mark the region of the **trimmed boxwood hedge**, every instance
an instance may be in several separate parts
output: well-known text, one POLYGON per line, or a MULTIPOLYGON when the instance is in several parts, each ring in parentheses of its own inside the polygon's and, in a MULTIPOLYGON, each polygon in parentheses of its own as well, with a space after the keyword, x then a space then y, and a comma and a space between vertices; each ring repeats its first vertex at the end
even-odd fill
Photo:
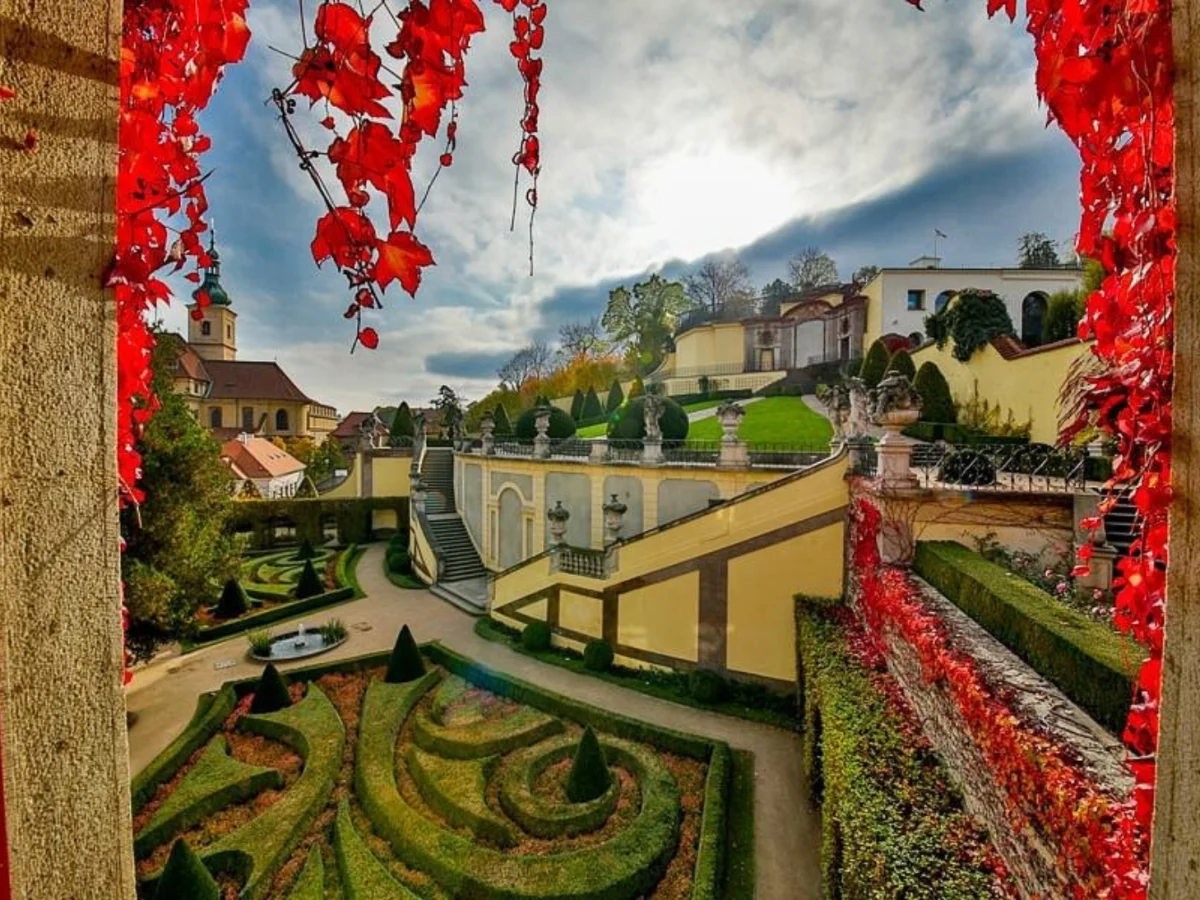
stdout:
POLYGON ((1133 695, 1135 673, 1146 656, 1142 648, 1130 639, 1118 635, 1112 629, 1059 602, 1045 592, 963 546, 952 542, 919 542, 914 565, 916 572, 992 635, 1050 681, 1115 735, 1122 732, 1133 695))
POLYGON ((413 734, 414 742, 422 749, 444 758, 462 760, 507 753, 515 749, 535 743, 563 731, 563 723, 557 719, 533 709, 522 709, 498 721, 485 719, 462 726, 447 726, 439 724, 423 712, 415 716, 413 734))
POLYGON ((511 825, 492 812, 486 801, 487 783, 500 761, 499 755, 467 760, 452 760, 429 754, 416 747, 410 747, 407 756, 408 771, 425 803, 453 826, 470 830, 475 835, 503 848, 513 847, 518 841, 511 825))
MULTIPOLYGON (((645 436, 645 415, 644 411, 645 397, 628 400, 610 419, 606 437, 611 440, 642 440, 645 436)), ((681 441, 686 439, 690 425, 688 414, 678 402, 672 398, 662 397, 663 411, 659 421, 663 441, 681 441)))
POLYGON ((238 695, 232 686, 228 684, 217 691, 203 694, 198 698, 194 714, 182 733, 131 780, 132 809, 135 814, 152 799, 159 786, 170 780, 197 750, 204 746, 219 729, 224 721, 232 712, 238 701, 238 695))
MULTIPOLYGON (((550 407, 548 435, 551 440, 564 440, 573 436, 576 431, 576 423, 569 413, 556 407, 550 407)), ((536 439, 536 420, 537 412, 536 407, 523 412, 514 423, 514 432, 517 440, 530 441, 536 439)))
POLYGON ((298 878, 293 885, 288 896, 288 900, 324 900, 324 865, 319 844, 314 843, 310 851, 305 865, 298 878))
POLYGON ((860 900, 903 897, 909 900, 983 900, 994 897, 995 876, 972 865, 954 839, 975 827, 962 810, 961 799, 948 787, 949 777, 937 757, 907 736, 868 672, 851 658, 835 601, 798 598, 797 619, 798 648, 806 728, 802 748, 804 768, 814 802, 822 800, 821 880, 825 896, 860 900))
POLYGON ((416 896, 395 880, 387 869, 371 851, 355 828, 351 818, 348 798, 343 798, 339 805, 333 833, 333 846, 341 877, 344 900, 417 900, 416 896))
POLYGON ((298 542, 307 539, 317 544, 324 542, 322 518, 333 514, 336 523, 339 543, 345 544, 369 542, 372 536, 372 512, 378 510, 392 510, 396 512, 398 522, 407 522, 409 518, 409 498, 405 496, 338 499, 304 498, 241 501, 233 505, 229 526, 232 531, 252 531, 254 548, 261 549, 276 546, 270 530, 272 522, 278 519, 290 520, 294 525, 298 542))
MULTIPOLYGON (((574 737, 566 736, 550 743, 529 747, 513 755, 506 766, 499 787, 499 800, 504 811, 528 833, 544 839, 554 839, 592 831, 599 829, 616 808, 620 795, 620 782, 613 778, 602 795, 588 802, 561 804, 534 793, 534 785, 545 770, 573 754, 579 743, 574 737)), ((613 742, 606 742, 605 751, 610 762, 622 760, 613 742)))

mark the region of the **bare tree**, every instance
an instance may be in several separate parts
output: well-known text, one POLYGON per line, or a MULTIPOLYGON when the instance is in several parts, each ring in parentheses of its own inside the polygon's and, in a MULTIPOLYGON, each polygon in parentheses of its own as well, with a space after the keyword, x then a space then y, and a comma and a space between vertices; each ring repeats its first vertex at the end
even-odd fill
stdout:
POLYGON ((715 314, 725 309, 736 311, 744 308, 747 295, 753 301, 754 290, 751 286, 747 267, 737 257, 723 260, 710 260, 705 262, 693 272, 684 278, 684 286, 688 297, 696 306, 705 308, 715 314))
POLYGON ((789 273, 793 284, 797 290, 806 290, 823 285, 838 283, 839 275, 835 261, 818 247, 810 246, 797 253, 789 262, 789 273))
POLYGON ((517 351, 508 361, 497 370, 500 386, 513 390, 519 390, 525 382, 534 377, 541 378, 551 372, 553 355, 546 341, 537 340, 517 351))
POLYGON ((609 345, 605 339, 599 316, 587 320, 565 323, 560 327, 559 336, 562 351, 568 358, 581 357, 597 357, 603 355, 609 345))
POLYGON ((548 375, 553 369, 553 352, 545 340, 535 340, 525 348, 530 362, 531 374, 539 379, 548 375))

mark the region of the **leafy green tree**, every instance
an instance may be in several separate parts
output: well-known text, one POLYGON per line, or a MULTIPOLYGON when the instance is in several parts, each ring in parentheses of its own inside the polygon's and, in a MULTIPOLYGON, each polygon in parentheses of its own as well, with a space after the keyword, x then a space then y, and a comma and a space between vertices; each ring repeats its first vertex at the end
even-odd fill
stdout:
POLYGON ((584 415, 584 408, 585 398, 582 390, 576 388, 572 401, 570 412, 571 418, 577 422, 581 421, 584 415))
POLYGON ((911 383, 915 378, 916 374, 915 364, 907 351, 903 349, 898 349, 891 357, 887 366, 887 371, 898 371, 906 376, 911 383))
POLYGON ((1083 262, 1083 270, 1082 289, 1086 298, 1100 289, 1106 275, 1103 265, 1100 261, 1086 257, 1083 262))
POLYGON ((886 347, 881 339, 876 339, 870 346, 860 368, 859 377, 869 389, 876 388, 886 372, 890 357, 886 347))
POLYGON ((506 387, 498 387, 471 404, 465 414, 464 427, 467 433, 474 434, 479 433, 480 423, 485 413, 491 412, 495 419, 497 407, 503 407, 510 422, 524 409, 525 403, 519 393, 506 387))
POLYGON ((623 391, 619 380, 614 379, 609 390, 606 407, 606 412, 611 415, 624 403, 625 399, 623 391))
POLYGON ((1044 342, 1057 341, 1076 336, 1079 322, 1084 312, 1087 295, 1080 291, 1061 291, 1050 296, 1043 326, 1044 342))
POLYGON ((780 316, 782 302, 795 293, 791 285, 781 279, 777 278, 762 288, 760 304, 760 312, 766 316, 780 316))
POLYGON ((513 433, 513 428, 505 407, 501 404, 497 404, 493 415, 494 419, 494 435, 497 437, 511 437, 513 433))
POLYGON ((799 291, 807 290, 820 286, 839 282, 839 275, 835 261, 818 247, 810 246, 797 253, 789 262, 789 272, 794 288, 799 291))
POLYGON ((948 383, 936 364, 929 361, 922 364, 913 383, 914 388, 922 399, 921 421, 953 424, 957 417, 956 409, 948 383))
POLYGON ((865 265, 857 269, 852 276, 851 280, 860 286, 864 286, 874 279, 880 273, 880 267, 873 265, 865 265))
POLYGON ((460 398, 450 387, 443 385, 439 389, 439 394, 431 402, 432 407, 438 412, 443 432, 448 437, 453 439, 461 435, 464 425, 465 417, 460 398))
POLYGON ((977 351, 994 338, 1004 335, 1015 337, 1014 327, 1003 300, 992 291, 978 289, 968 289, 960 292, 955 299, 940 311, 925 318, 926 332, 936 343, 939 349, 943 348, 948 340, 953 340, 954 346, 952 353, 955 359, 965 362, 977 351))
POLYGON ((233 508, 236 479, 221 461, 220 444, 194 419, 183 398, 172 389, 171 371, 179 345, 172 336, 160 334, 152 359, 153 388, 162 405, 148 423, 137 445, 142 457, 144 499, 141 505, 128 507, 120 514, 127 547, 121 561, 129 619, 128 647, 136 659, 147 658, 163 642, 186 636, 194 627, 197 608, 219 594, 226 580, 237 576, 240 562, 238 547, 227 527, 233 508))
POLYGON ((587 394, 582 409, 582 415, 584 420, 592 421, 600 418, 604 416, 604 409, 594 388, 590 388, 587 394))
POLYGON ((402 402, 397 409, 395 414, 391 421, 389 429, 389 442, 392 447, 410 444, 415 436, 415 428, 410 408, 407 402, 402 402))
POLYGON ((691 307, 681 282, 668 282, 655 273, 647 281, 633 285, 632 291, 622 286, 610 292, 607 307, 601 322, 614 342, 628 344, 641 371, 651 371, 661 362, 677 318, 691 307))
POLYGON ((609 789, 612 779, 601 747, 590 726, 585 729, 573 758, 566 784, 566 793, 569 800, 574 803, 584 803, 597 799, 609 789))
POLYGON ((305 475, 315 484, 332 476, 335 471, 346 466, 346 461, 338 441, 328 439, 318 444, 309 437, 285 437, 283 441, 283 449, 306 466, 305 475))
POLYGON ((1057 251, 1056 243, 1046 233, 1036 232, 1031 232, 1023 235, 1018 239, 1019 257, 1018 264, 1020 268, 1035 269, 1059 268, 1061 264, 1057 251))

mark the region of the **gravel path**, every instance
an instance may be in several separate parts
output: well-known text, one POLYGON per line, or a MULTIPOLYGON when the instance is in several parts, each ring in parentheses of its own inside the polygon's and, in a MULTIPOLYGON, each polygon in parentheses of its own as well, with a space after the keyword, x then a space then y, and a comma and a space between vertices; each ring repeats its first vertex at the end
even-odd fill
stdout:
MULTIPOLYGON (((597 706, 664 726, 722 740, 755 754, 756 867, 758 900, 817 900, 819 896, 819 822, 810 807, 801 771, 800 736, 772 727, 670 703, 522 656, 499 644, 480 639, 473 631, 474 619, 423 590, 409 591, 397 588, 384 576, 384 545, 371 545, 358 564, 358 579, 367 597, 305 617, 306 627, 314 627, 331 618, 340 618, 350 629, 351 639, 319 660, 350 657, 391 648, 401 625, 408 623, 418 641, 435 639, 487 666, 597 706)), ((138 716, 129 734, 132 772, 140 770, 182 731, 192 714, 197 696, 230 680, 258 674, 261 665, 246 661, 246 641, 240 636, 180 657, 163 660, 137 672, 127 694, 127 707, 138 716)))

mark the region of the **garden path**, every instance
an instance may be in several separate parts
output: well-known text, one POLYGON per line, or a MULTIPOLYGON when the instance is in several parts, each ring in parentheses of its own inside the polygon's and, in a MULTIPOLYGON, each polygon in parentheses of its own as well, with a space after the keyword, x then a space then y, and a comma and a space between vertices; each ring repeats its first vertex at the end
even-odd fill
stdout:
MULTIPOLYGON (((358 563, 357 576, 366 597, 306 616, 305 627, 315 627, 332 618, 339 618, 350 628, 351 640, 318 660, 342 658, 390 649, 401 626, 408 623, 418 641, 437 640, 485 665, 593 705, 661 725, 721 740, 755 755, 755 799, 757 900, 817 900, 819 896, 819 821, 809 804, 801 768, 801 737, 773 727, 670 703, 526 657, 498 644, 479 638, 473 631, 475 619, 425 591, 397 589, 384 575, 384 544, 370 546, 358 563)), ((159 661, 137 671, 127 693, 127 708, 138 716, 129 733, 132 772, 137 772, 180 733, 191 717, 197 696, 228 681, 256 675, 262 667, 246 660, 246 641, 240 636, 185 655, 159 661)), ((282 669, 306 665, 303 660, 282 669)))
MULTIPOLYGON (((689 422, 693 422, 709 418, 715 417, 720 407, 711 407, 689 413, 688 416, 689 422)), ((739 405, 744 407, 758 402, 766 398, 760 396, 754 396, 747 398, 735 401, 739 405)))

